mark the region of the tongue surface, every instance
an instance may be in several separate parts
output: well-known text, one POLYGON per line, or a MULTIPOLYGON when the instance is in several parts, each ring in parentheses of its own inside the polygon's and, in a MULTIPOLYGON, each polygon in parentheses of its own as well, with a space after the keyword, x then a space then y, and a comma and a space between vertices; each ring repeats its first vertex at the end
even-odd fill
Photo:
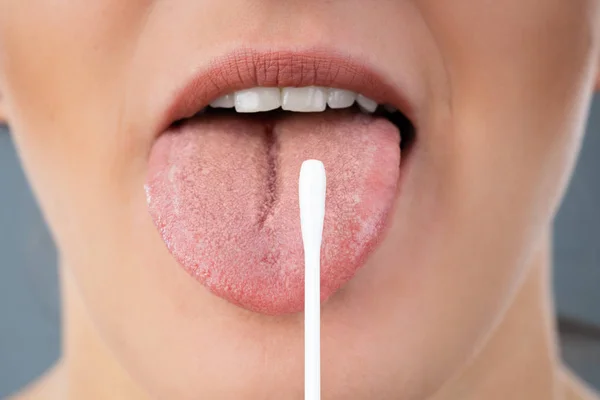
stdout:
POLYGON ((307 159, 318 159, 324 162, 327 174, 327 193, 321 264, 322 296, 324 300, 352 277, 379 240, 396 194, 400 160, 399 132, 388 120, 355 113, 328 111, 316 114, 291 114, 269 121, 239 116, 206 116, 163 134, 152 148, 146 188, 150 213, 172 255, 191 274, 218 296, 253 311, 269 314, 279 314, 302 311, 304 299, 304 263, 298 204, 298 178, 302 162, 307 159))

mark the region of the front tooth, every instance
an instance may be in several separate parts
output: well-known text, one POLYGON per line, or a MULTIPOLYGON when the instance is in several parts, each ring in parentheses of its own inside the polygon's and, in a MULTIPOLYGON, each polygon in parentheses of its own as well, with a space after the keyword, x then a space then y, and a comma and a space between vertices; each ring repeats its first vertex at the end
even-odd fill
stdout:
POLYGON ((360 94, 357 97, 357 102, 362 109, 367 112, 372 113, 377 109, 377 104, 375 101, 360 94))
POLYGON ((327 103, 331 109, 338 109, 351 107, 354 103, 357 97, 356 93, 351 91, 340 89, 330 89, 329 91, 327 103))
POLYGON ((235 101, 234 94, 228 94, 218 98, 211 103, 210 104, 211 107, 216 108, 233 108, 235 105, 235 101))
POLYGON ((279 88, 259 87, 242 90, 235 92, 235 111, 242 113, 249 113, 269 111, 281 107, 281 91, 279 88))
POLYGON ((284 110, 298 112, 321 112, 326 109, 327 101, 327 91, 325 88, 312 86, 306 87, 287 87, 282 89, 282 109, 284 110))

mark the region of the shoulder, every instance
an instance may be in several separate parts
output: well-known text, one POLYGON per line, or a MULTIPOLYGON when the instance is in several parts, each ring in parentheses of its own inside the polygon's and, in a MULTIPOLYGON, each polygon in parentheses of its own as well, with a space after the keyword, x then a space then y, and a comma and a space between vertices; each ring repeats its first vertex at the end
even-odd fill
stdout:
POLYGON ((600 398, 597 393, 593 390, 572 372, 565 367, 563 370, 563 381, 565 389, 565 400, 600 400, 600 398))

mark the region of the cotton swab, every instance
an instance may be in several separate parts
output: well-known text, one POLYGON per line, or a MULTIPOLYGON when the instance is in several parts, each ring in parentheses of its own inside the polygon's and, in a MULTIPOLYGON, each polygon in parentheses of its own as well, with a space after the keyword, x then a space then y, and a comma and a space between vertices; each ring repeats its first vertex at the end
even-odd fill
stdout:
POLYGON ((323 163, 317 160, 305 160, 301 166, 299 182, 299 198, 301 227, 305 258, 305 392, 305 400, 320 400, 321 396, 320 367, 320 255, 325 209, 326 183, 326 175, 323 163))

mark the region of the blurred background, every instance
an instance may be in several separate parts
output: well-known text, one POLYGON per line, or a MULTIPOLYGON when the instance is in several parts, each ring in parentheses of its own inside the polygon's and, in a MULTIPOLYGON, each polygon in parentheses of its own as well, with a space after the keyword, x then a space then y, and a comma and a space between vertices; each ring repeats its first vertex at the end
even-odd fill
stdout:
MULTIPOLYGON (((60 350, 58 288, 56 269, 56 251, 19 164, 8 130, 0 125, 0 398, 4 397, 39 375, 57 359, 60 350)), ((600 97, 593 102, 588 130, 574 178, 556 220, 554 256, 555 260, 554 283, 561 335, 561 345, 564 359, 582 378, 595 388, 600 389, 600 143, 600 97)))

